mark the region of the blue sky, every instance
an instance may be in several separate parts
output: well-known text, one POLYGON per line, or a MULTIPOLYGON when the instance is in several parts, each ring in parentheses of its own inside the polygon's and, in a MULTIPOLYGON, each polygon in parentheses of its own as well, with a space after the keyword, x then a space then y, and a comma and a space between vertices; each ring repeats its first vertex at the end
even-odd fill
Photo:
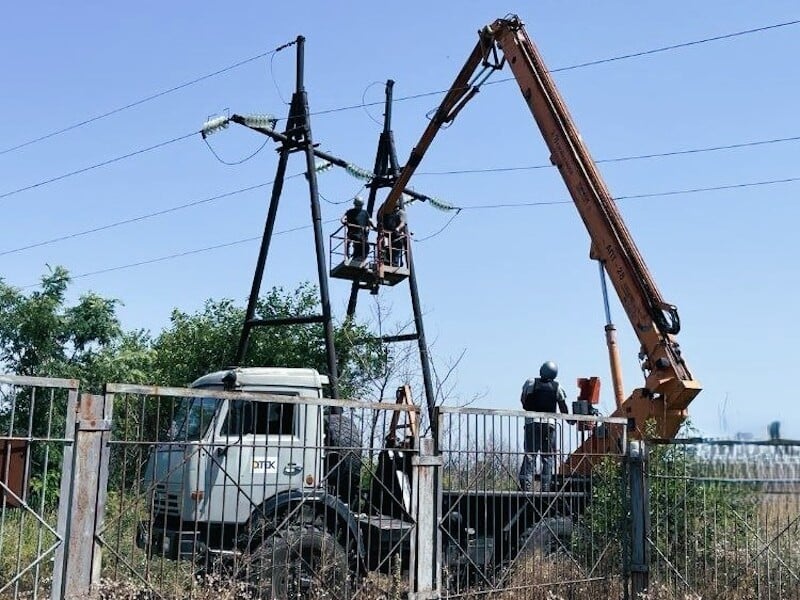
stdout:
MULTIPOLYGON (((0 43, 5 81, 0 106, 6 116, 1 150, 269 50, 302 34, 306 36, 306 81, 312 112, 382 100, 382 81, 393 77, 397 97, 447 88, 474 45, 478 28, 509 11, 519 13, 551 69, 800 18, 795 2, 517 3, 495 9, 487 2, 377 4, 373 3, 213 3, 144 1, 136 3, 17 3, 7 11, 0 43)), ((747 430, 762 438, 770 421, 781 419, 785 436, 800 437, 795 384, 798 280, 796 262, 797 182, 619 202, 622 212, 666 299, 678 305, 684 326, 679 338, 688 364, 705 389, 690 408, 695 425, 710 436, 747 430)), ((480 392, 483 406, 516 407, 522 382, 546 359, 556 360, 571 396, 577 376, 598 375, 604 379, 604 408, 610 408, 611 391, 603 333, 603 314, 596 265, 588 259, 588 237, 572 205, 464 211, 440 234, 415 246, 419 283, 434 355, 443 363, 467 350, 457 373, 457 392, 463 399, 480 392)), ((799 25, 649 56, 557 73, 554 77, 594 158, 601 159, 797 136, 799 25)), ((277 159, 271 145, 239 167, 224 166, 196 136, 112 165, 3 198, 3 251, 272 180, 277 159)), ((92 124, 0 156, 0 194, 197 130, 209 115, 224 111, 284 113, 293 84, 294 54, 291 50, 260 60, 92 124)), ((568 199, 562 182, 552 168, 498 174, 424 175, 433 171, 544 164, 549 156, 513 82, 487 86, 433 146, 412 183, 416 189, 461 206, 568 199)), ((80 274, 261 235, 269 189, 261 189, 94 234, 0 257, 0 276, 19 287, 35 283, 47 265, 61 264, 80 274)), ((125 327, 158 330, 167 323, 171 309, 196 310, 207 297, 246 297, 258 244, 253 242, 75 280, 73 294, 92 290, 121 300, 125 327)), ((799 177, 796 141, 729 150, 600 165, 613 194, 623 196, 799 177)), ((360 108, 312 117, 314 136, 320 147, 370 168, 380 127, 360 108)), ((264 285, 292 285, 316 277, 310 230, 276 236, 264 285)), ((400 160, 405 161, 439 96, 396 102, 394 128, 400 160)), ((287 181, 277 230, 308 224, 309 210, 303 178, 287 181)), ((263 143, 255 133, 233 127, 208 140, 221 157, 233 161, 249 155, 263 143)), ((627 390, 640 384, 636 341, 619 306, 614 304, 627 390)), ((451 216, 423 204, 409 209, 411 228, 418 239, 438 231, 451 216)), ((346 200, 358 191, 361 183, 339 171, 320 175, 320 191, 331 202, 346 200)), ((405 286, 382 293, 398 322, 410 315, 405 286)), ((332 281, 335 313, 344 314, 349 285, 332 281)), ((324 219, 337 218, 343 207, 322 203, 324 219)), ((289 174, 303 171, 301 157, 292 158, 289 174)))

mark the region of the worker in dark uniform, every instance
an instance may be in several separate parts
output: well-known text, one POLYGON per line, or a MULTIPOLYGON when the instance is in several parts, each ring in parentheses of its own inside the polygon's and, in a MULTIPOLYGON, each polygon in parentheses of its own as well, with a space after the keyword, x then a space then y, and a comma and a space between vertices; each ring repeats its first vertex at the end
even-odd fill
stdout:
POLYGON ((407 241, 407 231, 406 214, 404 208, 404 203, 401 197, 397 202, 395 208, 390 212, 383 214, 382 225, 384 234, 388 235, 388 240, 389 256, 384 258, 384 262, 393 266, 403 266, 403 257, 407 241))
POLYGON ((356 196, 353 201, 353 207, 347 210, 340 221, 347 226, 346 235, 348 245, 351 249, 353 259, 360 261, 364 260, 367 256, 368 244, 368 234, 370 227, 374 227, 374 223, 369 214, 363 207, 364 205, 363 201, 360 197, 356 196))
MULTIPOLYGON (((556 453, 556 430, 555 423, 526 416, 524 430, 524 455, 519 475, 519 482, 522 490, 529 491, 533 488, 536 454, 541 456, 541 490, 550 491, 556 453)), ((521 401, 524 411, 556 413, 557 408, 564 414, 568 414, 565 392, 556 380, 558 368, 554 362, 548 361, 541 366, 539 378, 526 380, 522 390, 521 401)))

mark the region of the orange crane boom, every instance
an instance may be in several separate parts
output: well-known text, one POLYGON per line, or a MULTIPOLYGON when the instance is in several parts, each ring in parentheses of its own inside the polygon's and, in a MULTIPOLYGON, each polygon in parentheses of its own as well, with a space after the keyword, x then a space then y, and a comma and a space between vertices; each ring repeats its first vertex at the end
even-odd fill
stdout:
MULTIPOLYGON (((636 389, 618 406, 612 416, 628 417, 630 433, 637 438, 644 435, 645 423, 652 418, 656 425, 655 435, 674 438, 687 415, 687 407, 702 389, 699 382, 694 379, 682 355, 676 336, 681 327, 677 307, 664 301, 613 199, 576 127, 558 90, 539 53, 518 17, 510 16, 496 21, 479 31, 479 40, 412 152, 408 161, 380 209, 379 214, 392 210, 440 128, 453 120, 492 72, 508 64, 551 153, 551 162, 558 168, 591 239, 590 256, 602 264, 641 344, 640 360, 645 379, 644 386, 636 389)), ((601 453, 615 440, 593 436, 574 455, 601 453)))

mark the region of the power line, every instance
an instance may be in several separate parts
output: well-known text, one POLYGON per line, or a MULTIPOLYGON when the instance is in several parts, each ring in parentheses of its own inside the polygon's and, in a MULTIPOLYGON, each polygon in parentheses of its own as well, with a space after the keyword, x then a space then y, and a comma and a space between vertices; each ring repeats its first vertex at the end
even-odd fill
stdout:
MULTIPOLYGON (((263 236, 259 235, 233 241, 180 252, 135 262, 82 273, 74 276, 69 276, 71 280, 80 279, 93 276, 157 263, 197 254, 231 247, 255 241, 261 240, 263 236)), ((312 228, 312 225, 304 225, 272 233, 273 236, 285 234, 312 228)), ((38 287, 42 284, 38 283, 24 286, 19 289, 28 289, 38 287)), ((332 219, 323 222, 323 224, 328 224, 337 220, 332 219)))
MULTIPOLYGON (((261 239, 260 235, 233 241, 190 250, 154 258, 83 273, 72 277, 72 279, 78 279, 165 261, 242 244, 261 239)), ((772 185, 800 181, 800 177, 786 178, 699 188, 694 188, 620 196, 616 200, 624 200, 650 198, 674 195, 698 193, 730 189, 772 185)), ((475 210, 515 208, 565 204, 573 204, 572 200, 560 200, 558 201, 545 201, 522 203, 509 203, 485 205, 461 206, 459 210, 475 210)), ((277 232, 273 236, 311 228, 311 224, 277 232)), ((450 225, 454 217, 445 226, 433 235, 437 235, 450 225)), ((328 219, 322 224, 330 224, 338 221, 338 219, 328 219)), ((39 286, 41 284, 33 284, 20 288, 25 289, 39 286)), ((428 236, 422 239, 428 239, 433 236, 428 236)))
MULTIPOLYGON (((614 200, 624 200, 641 199, 701 193, 717 191, 791 183, 800 181, 800 177, 785 178, 714 186, 682 189, 638 194, 617 196, 614 200)), ((458 207, 462 210, 480 210, 527 207, 566 204, 573 204, 571 200, 557 200, 552 201, 544 201, 513 203, 504 203, 466 206, 458 207)))
MULTIPOLYGON (((800 136, 789 136, 791 137, 774 138, 722 145, 685 149, 655 153, 633 155, 595 160, 595 164, 608 163, 616 163, 646 159, 669 157, 752 147, 779 143, 800 141, 800 136)), ((476 168, 419 172, 415 174, 425 176, 487 173, 498 173, 553 168, 552 164, 544 164, 510 167, 476 168)))
POLYGON ((73 130, 154 100, 209 79, 220 75, 275 53, 275 49, 239 61, 215 71, 139 99, 124 105, 48 133, 7 148, 0 150, 0 156, 73 130))
MULTIPOLYGON (((782 22, 765 26, 718 35, 620 55, 549 69, 551 73, 562 72, 574 70, 667 52, 713 42, 735 38, 752 34, 775 30, 800 24, 800 19, 782 22)), ((361 109, 370 106, 384 105, 382 101, 354 104, 311 112, 310 115, 323 115, 352 110, 361 109)), ((394 102, 406 101, 444 94, 451 90, 449 88, 440 90, 424 92, 395 98, 394 102)), ((486 82, 484 85, 492 85, 514 81, 514 77, 508 77, 486 82)))
MULTIPOLYGON (((218 70, 85 120, 7 149, 0 151, 0 155, 82 126, 208 79, 269 55, 273 55, 284 47, 248 58, 218 70)), ((793 20, 756 28, 729 33, 617 56, 580 63, 551 70, 551 72, 560 72, 660 53, 678 49, 796 25, 800 20, 793 20)), ((104 166, 177 142, 192 136, 192 133, 146 148, 21 188, 0 194, 0 200, 13 195, 104 166)), ((796 140, 800 138, 795 137, 702 149, 696 149, 649 155, 602 160, 596 162, 616 162, 707 151, 720 150, 762 144, 796 140)), ((551 165, 536 165, 525 167, 513 167, 481 170, 475 169, 444 172, 423 172, 418 175, 449 174, 480 172, 496 172, 545 168, 551 165)), ((352 105, 312 112, 311 115, 320 115, 384 104, 382 102, 364 103, 363 98, 360 104, 352 105)), ((397 98, 396 101, 409 100, 445 93, 449 90, 436 90, 397 98)), ((237 162, 228 163, 219 157, 209 145, 211 150, 220 162, 227 164, 239 164, 255 156, 267 144, 265 143, 251 155, 237 162)), ((507 82, 514 78, 504 78, 487 84, 507 82)))
POLYGON ((777 179, 724 185, 708 187, 703 187, 660 192, 631 195, 617 197, 618 200, 651 198, 678 195, 700 193, 716 191, 773 185, 796 182, 800 181, 800 177, 790 177, 789 178, 777 179))
MULTIPOLYGON (((0 156, 87 125, 197 84, 268 56, 273 56, 281 48, 261 53, 239 61, 222 68, 115 108, 18 144, 0 150, 0 156)), ((674 44, 627 54, 584 62, 553 69, 550 72, 562 72, 651 55, 717 41, 773 30, 798 24, 800 20, 793 20, 755 28, 674 44)), ((321 115, 367 107, 382 105, 383 102, 365 103, 339 107, 312 112, 311 115, 321 115)), ((443 94, 449 90, 444 89, 399 97, 395 101, 403 101, 443 94)), ((486 83, 488 85, 511 81, 514 78, 506 78, 486 83)))
MULTIPOLYGON (((0 257, 28 250, 53 244, 59 242, 77 238, 145 220, 212 202, 269 186, 274 181, 268 181, 201 199, 192 201, 165 209, 110 223, 100 226, 52 238, 11 249, 0 251, 0 257)), ((286 180, 302 176, 304 172, 286 176, 286 180)))
POLYGON ((454 212, 454 213, 442 227, 433 233, 420 238, 415 238, 414 241, 415 243, 427 241, 436 237, 445 231, 453 222, 460 212, 460 209, 454 212))
POLYGON ((203 137, 203 140, 214 157, 221 163, 227 166, 236 166, 248 161, 253 158, 263 150, 271 140, 268 136, 264 141, 255 151, 241 159, 234 161, 228 161, 220 157, 219 155, 210 144, 207 137, 203 137))
MULTIPOLYGON (((267 181, 178 205, 172 207, 117 221, 96 227, 51 238, 11 249, 0 251, 0 257, 81 237, 194 207, 270 186, 274 181, 267 181)), ((780 179, 716 186, 659 192, 615 197, 616 200, 635 199, 706 192, 795 182, 799 178, 780 179)), ((512 208, 570 204, 571 200, 555 200, 517 203, 506 203, 457 207, 457 210, 472 210, 512 208)), ((735 144, 704 149, 695 149, 638 156, 649 158, 735 147, 753 146, 759 144, 800 139, 794 137, 772 140, 735 144)), ((438 235, 448 227, 457 214, 457 211, 441 230, 415 241, 424 241, 438 235)), ((355 194, 350 195, 346 201, 331 201, 320 193, 320 197, 326 202, 332 205, 347 204, 355 194)), ((486 172, 478 169, 447 172, 438 172, 435 174, 486 172)), ((304 176, 304 172, 285 176, 286 180, 304 176)), ((607 159, 605 162, 633 159, 634 157, 620 159, 607 159)), ((514 167, 508 169, 523 169, 539 167, 514 167)), ((364 189, 363 185, 358 189, 364 189)))
POLYGON ((769 25, 695 40, 669 45, 647 50, 581 63, 554 69, 550 72, 560 72, 593 66, 670 51, 689 47, 711 42, 719 41, 796 25, 800 24, 800 20, 792 20, 769 25))
POLYGON ((193 132, 164 141, 148 147, 143 148, 85 167, 23 187, 0 194, 0 200, 27 191, 83 173, 111 164, 154 150, 158 149, 189 138, 197 134, 197 130, 193 132))

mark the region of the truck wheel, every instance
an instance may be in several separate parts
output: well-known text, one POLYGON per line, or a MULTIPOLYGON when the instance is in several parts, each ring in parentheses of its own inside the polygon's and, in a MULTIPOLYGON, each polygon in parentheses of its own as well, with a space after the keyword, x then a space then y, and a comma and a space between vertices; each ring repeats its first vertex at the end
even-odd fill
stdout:
POLYGON ((312 526, 291 528, 284 534, 276 533, 268 538, 250 554, 247 564, 247 577, 255 598, 266 600, 284 600, 313 597, 314 593, 321 593, 335 599, 349 599, 350 579, 347 552, 330 533, 312 526))
POLYGON ((360 430, 351 418, 344 414, 331 414, 328 418, 328 425, 326 435, 326 470, 327 484, 338 497, 352 506, 357 501, 360 488, 360 480, 363 461, 362 456, 362 450, 363 443, 360 430))

